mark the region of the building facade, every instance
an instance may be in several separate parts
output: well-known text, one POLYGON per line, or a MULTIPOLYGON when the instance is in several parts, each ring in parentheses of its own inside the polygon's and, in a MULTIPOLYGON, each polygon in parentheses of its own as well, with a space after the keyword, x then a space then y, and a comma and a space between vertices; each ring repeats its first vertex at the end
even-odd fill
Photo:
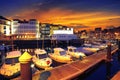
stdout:
POLYGON ((12 29, 11 27, 11 33, 14 38, 14 39, 19 40, 24 40, 35 39, 39 39, 40 38, 40 34, 39 21, 38 21, 35 19, 31 19, 28 21, 24 20, 22 21, 18 19, 14 19, 12 22, 12 27, 11 25, 12 29))
POLYGON ((77 37, 78 36, 74 35, 73 30, 73 28, 67 28, 66 30, 62 29, 64 30, 54 30, 53 32, 53 36, 52 34, 51 40, 63 40, 67 41, 68 40, 77 39, 77 37))
POLYGON ((9 20, 1 16, 0 17, 0 33, 1 39, 4 38, 9 40, 12 36, 12 39, 17 40, 29 40, 44 39, 51 39, 51 36, 54 34, 61 33, 61 31, 65 33, 64 34, 68 33, 71 34, 71 33, 70 29, 72 30, 72 34, 73 34, 73 30, 72 28, 67 28, 66 26, 58 25, 51 24, 45 23, 39 23, 39 21, 35 19, 25 20, 21 20, 17 19, 9 20), (55 31, 56 30, 58 31, 55 31))
POLYGON ((62 30, 66 31, 68 28, 66 26, 58 25, 51 24, 45 23, 41 23, 40 26, 41 38, 44 39, 51 39, 51 37, 54 33, 55 30, 57 30, 57 32, 61 31, 62 30))
POLYGON ((11 33, 11 20, 8 19, 2 16, 0 16, 0 39, 8 39, 11 33))
POLYGON ((40 27, 41 39, 49 39, 50 37, 50 24, 45 23, 41 23, 43 24, 40 24, 40 27))

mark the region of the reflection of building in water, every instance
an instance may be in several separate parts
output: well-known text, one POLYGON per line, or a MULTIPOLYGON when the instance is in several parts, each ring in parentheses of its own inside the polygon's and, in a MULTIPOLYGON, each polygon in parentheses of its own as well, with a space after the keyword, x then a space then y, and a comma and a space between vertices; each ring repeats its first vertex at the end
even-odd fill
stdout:
POLYGON ((11 32, 12 30, 11 34, 13 35, 14 39, 33 39, 40 38, 39 26, 39 22, 35 19, 31 19, 28 21, 24 20, 22 21, 18 19, 14 19, 12 22, 12 25, 11 32))

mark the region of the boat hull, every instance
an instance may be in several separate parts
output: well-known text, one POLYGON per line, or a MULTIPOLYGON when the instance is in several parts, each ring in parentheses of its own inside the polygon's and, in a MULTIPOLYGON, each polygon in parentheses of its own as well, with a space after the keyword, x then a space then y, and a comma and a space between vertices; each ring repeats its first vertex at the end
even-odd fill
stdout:
POLYGON ((70 63, 72 60, 70 58, 66 58, 61 56, 52 54, 47 54, 51 57, 50 58, 57 62, 64 63, 70 63))
POLYGON ((16 77, 20 75, 20 63, 16 63, 18 64, 11 65, 3 64, 0 69, 0 74, 5 77, 9 79, 15 78, 16 77), (18 66, 19 66, 19 67, 18 68, 18 66))
POLYGON ((47 69, 51 68, 52 60, 50 58, 40 59, 39 59, 34 56, 33 57, 33 62, 37 68, 42 69, 47 69), (48 60, 48 64, 47 62, 48 60))

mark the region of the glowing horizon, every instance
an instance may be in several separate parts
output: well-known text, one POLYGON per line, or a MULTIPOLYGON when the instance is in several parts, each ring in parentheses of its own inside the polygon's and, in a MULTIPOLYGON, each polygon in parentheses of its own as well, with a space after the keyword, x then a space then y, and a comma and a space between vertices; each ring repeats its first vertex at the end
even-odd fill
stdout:
MULTIPOLYGON (((23 12, 18 14, 22 16, 19 16, 20 19, 24 19, 26 15, 27 20, 28 19, 32 19, 33 18, 29 16, 35 15, 35 17, 34 18, 38 20, 42 23, 46 23, 59 24, 69 26, 77 27, 83 29, 82 25, 83 26, 88 26, 84 28, 88 29, 91 27, 92 27, 91 29, 96 27, 100 27, 104 28, 108 26, 118 26, 120 25, 119 21, 120 23, 120 16, 118 14, 103 12, 97 12, 83 13, 75 12, 64 10, 64 11, 61 9, 54 9, 45 13, 40 14, 36 14, 28 11, 27 13, 27 9, 23 14, 23 12)), ((11 17, 13 19, 17 17, 11 17)))
POLYGON ((103 0, 96 0, 98 1, 92 0, 91 1, 87 0, 52 0, 46 1, 48 0, 35 0, 25 1, 21 0, 19 1, 15 0, 11 2, 8 0, 4 0, 1 2, 3 2, 0 6, 1 7, 4 9, 0 9, 2 14, 3 14, 7 17, 11 18, 12 19, 33 19, 33 18, 38 20, 42 23, 46 23, 59 24, 68 26, 72 26, 76 28, 77 29, 93 29, 96 27, 107 28, 110 26, 120 26, 120 8, 119 10, 120 4, 119 6, 120 1, 116 0, 111 0, 107 1, 103 0), (6 11, 2 10, 5 9, 6 9, 6 11))

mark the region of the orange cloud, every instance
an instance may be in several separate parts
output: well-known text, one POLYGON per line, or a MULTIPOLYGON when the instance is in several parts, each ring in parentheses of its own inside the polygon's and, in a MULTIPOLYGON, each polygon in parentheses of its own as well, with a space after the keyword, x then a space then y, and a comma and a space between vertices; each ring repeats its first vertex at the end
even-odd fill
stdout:
MULTIPOLYGON (((119 21, 120 23, 120 15, 114 13, 104 12, 88 12, 90 13, 81 12, 77 11, 79 12, 74 12, 71 10, 66 10, 58 8, 54 8, 54 9, 49 10, 45 12, 44 10, 44 12, 35 10, 33 8, 32 12, 31 10, 27 10, 20 12, 18 12, 16 16, 13 16, 13 18, 17 18, 15 17, 17 16, 21 19, 27 18, 25 19, 35 18, 39 20, 41 22, 48 23, 59 24, 71 26, 82 26, 80 25, 91 26, 87 28, 90 29, 94 29, 96 27, 101 27, 105 28, 103 27, 112 25, 116 26, 119 26, 120 25, 119 21)), ((84 29, 83 27, 82 29, 84 29)), ((86 27, 85 29, 87 29, 86 27)))

